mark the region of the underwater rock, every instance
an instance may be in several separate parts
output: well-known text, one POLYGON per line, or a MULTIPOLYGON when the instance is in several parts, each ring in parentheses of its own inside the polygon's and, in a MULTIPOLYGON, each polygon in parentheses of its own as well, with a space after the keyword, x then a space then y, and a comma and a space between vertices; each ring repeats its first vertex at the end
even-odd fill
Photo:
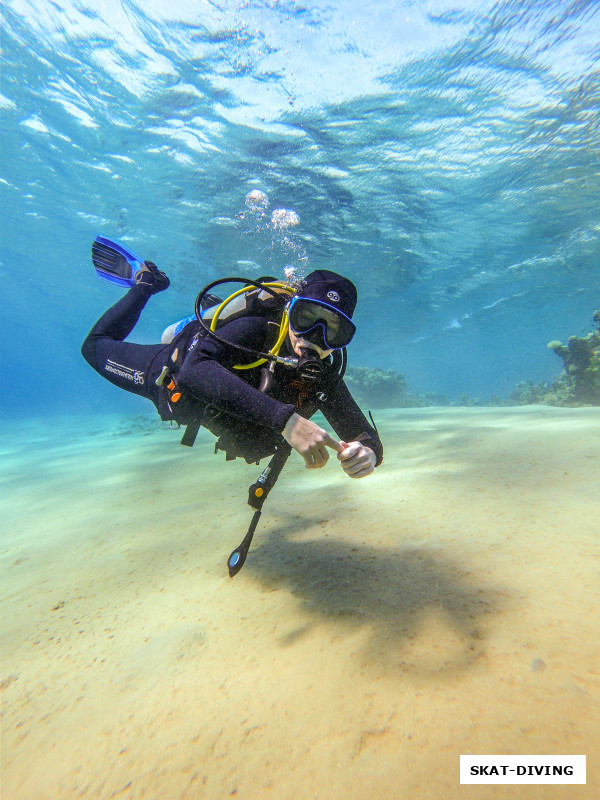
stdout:
MULTIPOLYGON (((359 405, 372 408, 415 408, 456 405, 444 394, 433 392, 414 394, 408 391, 406 378, 402 374, 390 369, 384 370, 378 368, 356 367, 349 367, 345 374, 345 380, 349 388, 359 405)), ((470 400, 471 405, 475 404, 470 400)))
POLYGON ((550 341, 546 347, 563 360, 564 370, 554 381, 537 384, 527 381, 519 383, 509 397, 510 402, 521 405, 532 404, 541 404, 570 407, 584 405, 600 405, 600 308, 592 316, 597 328, 583 337, 571 336, 566 345, 557 340, 550 341))
POLYGON ((551 382, 543 382, 537 385, 530 381, 519 382, 508 399, 510 405, 526 405, 537 404, 566 407, 578 405, 573 396, 567 377, 564 373, 551 382))
POLYGON ((536 384, 531 381, 520 382, 505 400, 495 395, 488 402, 462 393, 455 402, 444 395, 433 393, 412 394, 408 390, 405 376, 390 369, 386 370, 363 367, 349 367, 345 376, 348 386, 360 405, 373 408, 401 408, 439 406, 493 406, 541 404, 567 407, 583 405, 600 406, 600 307, 592 314, 596 329, 582 337, 571 336, 566 344, 554 339, 546 346, 563 360, 564 370, 555 380, 536 384))
POLYGON ((392 370, 383 370, 378 368, 356 367, 349 367, 346 372, 345 379, 350 390, 360 404, 366 405, 374 408, 395 407, 406 407, 409 403, 409 398, 406 392, 407 382, 403 375, 392 370))
POLYGON ((592 331, 583 337, 571 336, 566 346, 560 341, 552 340, 547 347, 562 359, 567 383, 571 394, 572 404, 583 403, 583 404, 600 405, 600 308, 593 313, 593 319, 597 326, 597 330, 592 331))

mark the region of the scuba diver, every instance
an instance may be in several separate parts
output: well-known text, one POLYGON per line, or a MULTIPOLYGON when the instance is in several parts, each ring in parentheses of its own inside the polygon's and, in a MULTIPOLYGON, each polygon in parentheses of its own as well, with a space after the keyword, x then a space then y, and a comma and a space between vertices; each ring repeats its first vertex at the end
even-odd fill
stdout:
POLYGON ((227 559, 231 578, 243 567, 266 497, 276 481, 292 449, 301 454, 308 469, 323 468, 329 459, 328 449, 335 451, 344 473, 355 480, 368 476, 383 460, 383 448, 374 424, 370 425, 342 380, 346 364, 346 347, 354 336, 355 326, 351 319, 357 302, 356 286, 346 278, 328 270, 316 270, 294 286, 274 279, 223 278, 210 284, 197 296, 195 314, 168 327, 159 344, 145 345, 126 342, 150 297, 169 288, 169 279, 153 262, 143 261, 119 243, 99 235, 92 246, 92 260, 99 276, 130 290, 97 321, 82 345, 81 352, 92 368, 116 386, 153 401, 162 419, 186 428, 181 443, 192 447, 201 425, 216 436, 215 452, 224 451, 228 460, 240 457, 253 464, 270 455, 269 464, 249 490, 248 504, 256 510, 245 538, 227 559), (233 282, 245 285, 223 301, 211 292, 216 286, 233 282), (320 410, 340 439, 335 438, 309 418, 320 410))
POLYGON ((358 298, 353 282, 329 270, 318 270, 308 275, 295 290, 273 280, 247 281, 242 308, 223 315, 213 332, 207 326, 210 311, 225 305, 207 290, 233 279, 217 280, 200 293, 196 306, 197 313, 170 342, 144 346, 124 341, 132 331, 150 297, 169 288, 169 278, 150 261, 143 262, 121 244, 99 236, 93 246, 93 263, 101 277, 131 288, 93 327, 81 347, 85 360, 102 376, 121 388, 152 400, 162 419, 188 426, 181 443, 191 445, 201 424, 218 437, 215 450, 224 450, 228 459, 241 457, 251 464, 273 453, 282 438, 303 457, 307 468, 321 468, 329 461, 328 447, 336 452, 342 468, 350 478, 365 478, 382 462, 383 448, 377 432, 361 412, 340 375, 340 361, 356 330, 351 318, 358 298), (309 418, 320 410, 337 434, 338 441, 309 418), (266 351, 278 336, 281 340, 276 356, 266 351), (282 314, 286 320, 285 329, 281 327, 282 314))

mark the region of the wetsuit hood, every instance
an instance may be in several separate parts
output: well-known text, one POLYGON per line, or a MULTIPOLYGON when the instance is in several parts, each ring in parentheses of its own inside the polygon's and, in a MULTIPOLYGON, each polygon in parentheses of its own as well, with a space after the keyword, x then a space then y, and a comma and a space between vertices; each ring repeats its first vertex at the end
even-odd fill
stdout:
POLYGON ((348 279, 334 272, 327 270, 317 270, 309 274, 304 280, 295 296, 315 300, 334 308, 351 319, 357 303, 357 291, 355 285, 348 279))

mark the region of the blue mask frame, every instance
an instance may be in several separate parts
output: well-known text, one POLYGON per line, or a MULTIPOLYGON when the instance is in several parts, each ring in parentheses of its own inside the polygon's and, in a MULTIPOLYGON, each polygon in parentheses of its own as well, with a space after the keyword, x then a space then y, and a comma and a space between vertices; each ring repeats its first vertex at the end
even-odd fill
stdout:
MULTIPOLYGON (((356 326, 349 317, 340 310, 331 305, 315 299, 298 296, 292 299, 288 309, 290 328, 297 335, 320 346, 320 342, 313 341, 314 337, 310 338, 311 333, 318 333, 320 328, 320 337, 328 350, 334 350, 341 349, 349 344, 356 331, 356 326), (316 306, 323 309, 323 316, 318 316, 318 311, 314 313, 314 322, 303 325, 298 325, 298 310, 294 310, 298 303, 305 303, 311 306, 316 306), (335 333, 330 335, 331 342, 328 338, 328 317, 336 322, 337 329, 335 333)), ((307 309, 303 309, 306 314, 307 309)))

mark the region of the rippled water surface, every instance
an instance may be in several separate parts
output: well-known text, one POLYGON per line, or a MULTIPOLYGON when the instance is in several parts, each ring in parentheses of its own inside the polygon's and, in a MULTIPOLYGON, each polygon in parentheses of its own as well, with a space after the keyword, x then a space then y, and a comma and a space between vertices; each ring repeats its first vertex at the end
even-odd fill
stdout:
POLYGON ((368 5, 345 0, 266 1, 153 0, 7 0, 2 10, 1 151, 2 245, 0 273, 4 310, 0 325, 8 372, 18 377, 1 401, 10 413, 64 406, 65 393, 84 409, 119 400, 80 362, 79 343, 99 313, 119 295, 117 290, 94 277, 88 247, 97 233, 120 239, 167 270, 174 289, 152 303, 139 328, 143 341, 155 341, 166 324, 190 313, 196 292, 208 281, 230 274, 282 276, 286 266, 305 272, 322 266, 346 273, 359 286, 358 335, 350 354, 352 364, 390 367, 405 374, 412 391, 441 391, 453 396, 507 394, 520 379, 550 379, 561 367, 545 343, 589 330, 594 309, 599 306, 600 208, 599 100, 600 5, 596 2, 499 2, 378 0, 368 5))

